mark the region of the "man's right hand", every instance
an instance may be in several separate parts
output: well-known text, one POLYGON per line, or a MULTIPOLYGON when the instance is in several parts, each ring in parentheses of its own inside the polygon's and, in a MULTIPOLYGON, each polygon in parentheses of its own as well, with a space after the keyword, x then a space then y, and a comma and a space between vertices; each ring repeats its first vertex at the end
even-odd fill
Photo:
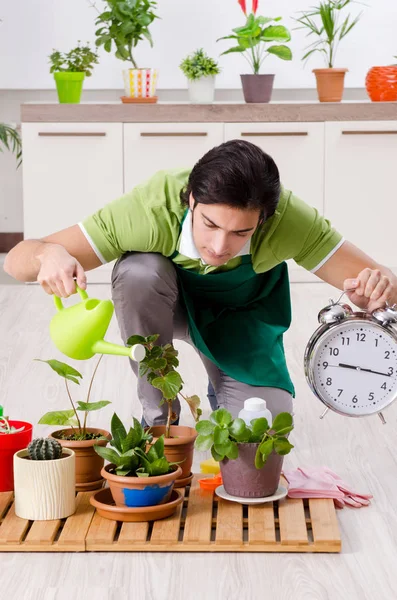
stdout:
POLYGON ((36 257, 40 264, 37 280, 46 292, 51 295, 54 294, 65 299, 76 292, 76 278, 78 286, 85 290, 87 281, 85 272, 81 264, 72 256, 68 252, 64 247, 58 244, 46 243, 36 257))

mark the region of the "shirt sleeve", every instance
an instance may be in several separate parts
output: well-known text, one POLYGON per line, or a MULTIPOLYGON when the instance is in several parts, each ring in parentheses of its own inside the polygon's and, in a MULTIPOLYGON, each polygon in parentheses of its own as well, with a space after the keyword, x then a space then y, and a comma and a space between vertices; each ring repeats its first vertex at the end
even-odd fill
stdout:
POLYGON ((309 205, 289 191, 289 197, 272 241, 272 251, 279 260, 294 259, 297 264, 310 271, 314 272, 322 266, 342 244, 344 240, 341 234, 333 228, 329 220, 320 215, 317 209, 309 205))

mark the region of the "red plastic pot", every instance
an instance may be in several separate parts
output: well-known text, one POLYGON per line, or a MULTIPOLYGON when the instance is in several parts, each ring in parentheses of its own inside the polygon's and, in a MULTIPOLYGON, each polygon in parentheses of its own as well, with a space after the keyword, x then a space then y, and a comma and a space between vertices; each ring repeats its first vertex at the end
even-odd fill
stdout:
POLYGON ((23 431, 9 434, 0 433, 0 492, 13 491, 14 487, 13 466, 13 455, 18 451, 26 448, 32 439, 33 425, 27 422, 11 420, 9 420, 9 425, 18 429, 23 426, 26 428, 23 431))

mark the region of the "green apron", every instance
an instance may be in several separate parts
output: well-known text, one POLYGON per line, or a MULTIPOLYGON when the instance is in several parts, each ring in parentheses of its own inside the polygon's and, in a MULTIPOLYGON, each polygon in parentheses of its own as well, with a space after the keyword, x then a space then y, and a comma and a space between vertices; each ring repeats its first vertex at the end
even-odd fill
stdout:
MULTIPOLYGON (((295 396, 294 388, 287 369, 283 344, 283 334, 289 327, 291 320, 290 290, 287 264, 283 262, 267 272, 258 274, 254 271, 250 255, 244 255, 239 266, 231 270, 216 273, 200 274, 176 265, 180 292, 187 314, 190 336, 196 348, 200 351, 226 374, 235 380, 255 386, 261 386, 281 388, 295 396)), ((179 253, 175 252, 171 259, 179 253)))

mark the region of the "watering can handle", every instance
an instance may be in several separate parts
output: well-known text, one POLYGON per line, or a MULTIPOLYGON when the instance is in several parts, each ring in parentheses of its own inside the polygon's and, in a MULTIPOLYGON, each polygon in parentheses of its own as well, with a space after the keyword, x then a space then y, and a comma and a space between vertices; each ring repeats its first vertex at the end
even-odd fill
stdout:
MULTIPOLYGON (((63 303, 61 298, 54 294, 54 302, 57 309, 59 311, 64 309, 63 303)), ((76 289, 80 296, 82 300, 88 299, 88 295, 86 291, 81 289, 76 282, 76 289)))

